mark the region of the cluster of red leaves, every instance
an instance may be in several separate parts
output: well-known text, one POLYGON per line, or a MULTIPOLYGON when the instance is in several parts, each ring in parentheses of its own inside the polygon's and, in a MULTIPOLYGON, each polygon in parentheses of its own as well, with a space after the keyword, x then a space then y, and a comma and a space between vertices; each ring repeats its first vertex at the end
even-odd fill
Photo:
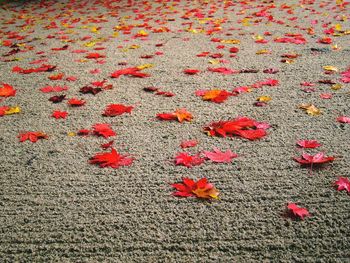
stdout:
POLYGON ((41 72, 48 72, 53 71, 56 67, 57 66, 42 64, 40 67, 36 68, 24 69, 18 66, 13 67, 12 72, 14 72, 22 74, 38 73, 41 72))
POLYGON ((303 44, 307 43, 307 40, 300 34, 292 34, 288 33, 284 35, 286 36, 285 37, 281 37, 277 38, 274 39, 274 42, 281 43, 288 43, 299 44, 303 44))
POLYGON ((83 136, 89 135, 91 133, 96 136, 101 136, 105 138, 108 138, 116 135, 115 131, 111 128, 109 124, 103 123, 98 123, 92 126, 92 130, 84 129, 82 129, 78 131, 78 135, 83 136))
POLYGON ((261 138, 267 135, 265 127, 261 128, 260 127, 258 122, 254 120, 247 117, 238 117, 237 119, 225 121, 213 122, 208 125, 204 127, 204 131, 211 136, 221 136, 223 137, 230 136, 228 137, 237 136, 250 140, 256 140, 261 138))
POLYGON ((197 181, 197 182, 193 180, 188 178, 184 178, 181 183, 175 183, 171 185, 171 186, 177 190, 173 194, 174 196, 183 197, 194 197, 206 199, 218 199, 219 192, 218 191, 214 186, 213 184, 209 183, 207 179, 203 178, 197 181))
POLYGON ((130 166, 133 162, 133 158, 129 157, 126 155, 122 155, 117 152, 113 147, 110 152, 102 153, 98 153, 89 160, 89 163, 98 165, 102 168, 109 167, 116 169, 122 166, 130 166))
POLYGON ((192 114, 185 109, 177 109, 175 112, 171 113, 161 113, 156 116, 158 119, 168 121, 176 120, 181 123, 184 121, 188 121, 189 122, 191 121, 193 117, 192 114))
MULTIPOLYGON (((201 153, 198 153, 194 155, 190 155, 189 153, 183 152, 179 153, 175 158, 175 164, 177 165, 181 165, 185 166, 189 168, 202 164, 206 159, 210 160, 215 163, 227 163, 231 162, 233 158, 237 158, 239 156, 230 150, 225 150, 227 151, 223 152, 219 149, 215 147, 214 147, 213 151, 203 151, 203 156, 205 157, 201 157, 201 153)), ((180 146, 184 148, 189 147, 193 147, 194 144, 191 141, 185 145, 187 147, 180 146)))

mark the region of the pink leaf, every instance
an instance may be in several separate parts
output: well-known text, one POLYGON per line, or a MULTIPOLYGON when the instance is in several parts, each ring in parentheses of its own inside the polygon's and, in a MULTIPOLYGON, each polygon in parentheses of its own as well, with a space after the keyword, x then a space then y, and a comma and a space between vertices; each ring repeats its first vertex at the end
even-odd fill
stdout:
POLYGON ((233 153, 231 150, 227 150, 226 152, 222 152, 217 148, 213 148, 213 152, 205 151, 203 152, 205 156, 209 159, 214 162, 221 163, 226 163, 231 162, 232 159, 238 157, 238 155, 233 153))

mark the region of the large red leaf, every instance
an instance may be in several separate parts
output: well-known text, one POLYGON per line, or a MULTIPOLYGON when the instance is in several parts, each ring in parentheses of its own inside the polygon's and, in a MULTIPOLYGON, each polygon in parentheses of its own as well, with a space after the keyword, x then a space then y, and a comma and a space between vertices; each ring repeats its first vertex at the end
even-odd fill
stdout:
POLYGON ((95 164, 100 166, 102 168, 106 167, 110 167, 115 169, 120 167, 121 166, 128 166, 132 164, 133 160, 134 159, 126 156, 128 155, 122 155, 117 152, 113 147, 110 152, 99 153, 92 157, 89 161, 91 164, 95 164))

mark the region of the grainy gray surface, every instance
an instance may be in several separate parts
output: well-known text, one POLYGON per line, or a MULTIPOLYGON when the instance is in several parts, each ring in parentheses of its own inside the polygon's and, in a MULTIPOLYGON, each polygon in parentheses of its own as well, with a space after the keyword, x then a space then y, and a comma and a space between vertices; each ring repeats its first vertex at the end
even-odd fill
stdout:
MULTIPOLYGON (((257 19, 253 14, 270 4, 254 1, 238 4, 224 10, 222 1, 190 1, 149 1, 149 11, 139 0, 132 9, 140 9, 151 26, 161 27, 154 22, 160 18, 172 32, 155 34, 150 29, 134 28, 131 35, 120 34, 112 39, 113 28, 123 20, 127 24, 143 24, 143 20, 134 20, 135 16, 125 1, 121 1, 114 17, 102 5, 102 1, 60 1, 40 7, 39 1, 30 1, 13 9, 0 10, 1 40, 7 39, 6 31, 16 31, 26 39, 12 42, 34 46, 32 50, 4 58, 23 58, 19 61, 0 62, 1 72, 0 81, 15 86, 18 95, 3 100, 0 105, 21 106, 22 114, 0 117, 0 262, 238 262, 266 261, 287 262, 350 262, 350 196, 333 188, 332 183, 340 176, 349 177, 350 145, 350 125, 336 122, 338 115, 349 115, 349 84, 344 84, 342 89, 333 92, 329 85, 317 84, 317 80, 332 79, 339 83, 339 74, 328 76, 323 73, 322 66, 333 65, 343 72, 349 65, 349 36, 332 37, 341 49, 333 52, 330 45, 318 44, 316 40, 324 36, 322 24, 341 24, 344 30, 350 30, 349 21, 336 21, 350 9, 333 9, 335 1, 322 1, 327 4, 320 8, 321 0, 312 5, 299 6, 297 1, 275 1, 276 8, 269 10, 276 20, 283 20, 287 24, 266 23, 266 18, 256 25, 244 26, 237 21, 252 15, 251 22, 257 19), (88 164, 88 159, 101 150, 100 145, 108 140, 95 137, 67 136, 67 132, 75 132, 83 128, 89 129, 94 123, 111 123, 116 133, 115 146, 121 153, 129 153, 136 159, 132 166, 119 169, 101 168, 88 164), (201 130, 210 121, 246 116, 272 124, 267 137, 257 141, 208 137, 201 130), (233 150, 240 156, 229 164, 213 164, 209 162, 190 169, 174 165, 172 161, 182 140, 197 139, 200 144, 188 151, 194 153, 214 147, 233 150), (220 190, 220 200, 211 202, 172 197, 170 184, 186 176, 195 179, 206 177, 220 190), (295 144, 298 139, 317 139, 322 145, 321 150, 338 158, 324 169, 314 171, 312 176, 291 159, 300 153, 295 144), (268 78, 277 78, 280 86, 256 89, 249 93, 230 98, 223 104, 205 102, 193 94, 198 89, 222 88, 229 90, 268 78), (188 26, 180 23, 194 22, 193 27, 208 29, 210 25, 200 24, 192 15, 189 20, 180 19, 188 10, 199 8, 207 18, 210 5, 217 8, 213 18, 227 18, 228 22, 222 25, 223 32, 211 36, 184 32, 188 26), (47 80, 50 73, 17 74, 10 72, 14 66, 35 67, 28 63, 38 58, 47 58, 49 64, 58 65, 55 71, 78 77, 76 82, 47 80), (65 103, 53 104, 47 100, 52 95, 38 91, 44 85, 68 85, 67 97, 83 98, 88 102, 82 108, 71 108, 65 103), (143 71, 151 74, 150 78, 141 79, 124 76, 117 79, 109 78, 110 73, 124 67, 117 64, 126 61, 130 67, 152 62, 154 67, 143 71), (192 123, 161 122, 154 119, 157 113, 174 111, 183 106, 195 115, 192 123), (283 216, 287 202, 295 202, 309 209, 311 216, 303 221, 294 221, 283 216), (136 106, 131 114, 110 118, 100 115, 110 102, 136 106), (95 95, 79 95, 80 87, 105 78, 115 87, 95 95), (275 43, 273 39, 285 33, 302 33, 309 42, 302 45, 275 43), (208 72, 207 66, 224 66, 234 69, 258 69, 259 73, 224 75, 208 72), (86 55, 70 53, 77 48, 106 54, 106 64, 100 65, 91 60, 78 63, 86 55), (45 131, 50 138, 34 143, 17 141, 20 131, 45 131), (209 59, 195 56, 204 51, 223 54, 230 64, 208 65, 209 59), (83 45, 81 38, 88 35, 107 39, 101 45, 105 50, 97 51, 83 45), (175 93, 176 97, 166 98, 144 92, 143 88, 153 85, 175 93), (321 116, 309 116, 297 107, 302 103, 313 103, 324 111, 321 116), (242 40, 240 45, 225 44, 225 50, 216 50, 218 43, 210 42, 213 37, 242 40), (261 94, 273 97, 268 107, 256 107, 252 104, 261 94), (281 55, 294 52, 302 55, 291 64, 280 63, 281 55), (262 35, 266 30, 272 33, 267 44, 254 44, 253 35, 262 35), (299 84, 305 81, 316 82, 316 92, 304 93, 299 84), (69 111, 67 120, 55 120, 49 116, 57 109, 69 111), (151 33, 146 41, 131 38, 141 29, 151 33), (187 68, 201 69, 201 73, 195 76, 184 75, 182 71, 187 68), (232 45, 241 48, 236 58, 230 58, 228 50, 232 45), (261 71, 272 66, 281 70, 273 76, 261 71), (140 59, 141 55, 154 54, 158 50, 165 54, 149 59, 140 59), (50 19, 58 24, 57 29, 44 29, 50 19), (117 46, 129 47, 135 43, 141 47, 124 52, 117 46), (60 23, 72 24, 72 19, 78 17, 82 19, 70 29, 60 23), (331 100, 323 100, 318 96, 325 92, 334 94, 331 100), (87 18, 106 18, 108 22, 97 24, 87 18), (259 49, 271 50, 271 55, 255 55, 259 49), (286 9, 280 8, 283 4, 292 6, 294 13, 288 14, 286 9), (51 48, 69 45, 67 50, 54 52, 51 48), (314 37, 301 28, 315 27, 314 37), (91 26, 101 26, 99 35, 91 32, 91 26), (33 24, 27 28, 22 27, 27 19, 33 19, 33 24), (90 74, 89 70, 100 68, 100 74, 90 74), (60 36, 65 36, 74 42, 60 41, 60 36), (321 48, 326 52, 312 52, 310 48, 321 48), (4 24, 13 17, 14 24, 4 24), (311 21, 317 19, 319 24, 311 25, 311 21), (154 47, 159 43, 164 43, 164 47, 154 47), (57 38, 48 39, 49 33, 57 38), (294 22, 287 19, 297 17, 294 22)), ((0 54, 6 54, 12 48, 0 46, 0 54)))

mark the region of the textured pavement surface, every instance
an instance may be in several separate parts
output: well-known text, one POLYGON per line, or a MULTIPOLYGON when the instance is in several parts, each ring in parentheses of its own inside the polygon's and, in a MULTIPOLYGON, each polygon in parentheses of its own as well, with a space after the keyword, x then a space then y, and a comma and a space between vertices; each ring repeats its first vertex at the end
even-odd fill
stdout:
POLYGON ((264 262, 346 262, 350 260, 350 196, 343 191, 339 192, 331 185, 340 176, 349 177, 350 145, 350 125, 337 122, 336 118, 341 115, 350 116, 349 84, 341 83, 339 73, 350 66, 349 31, 349 8, 346 4, 343 9, 333 1, 316 1, 312 4, 303 4, 297 1, 277 1, 273 2, 244 1, 231 5, 226 1, 59 1, 31 1, 10 3, 0 10, 0 41, 10 40, 19 46, 0 46, 0 56, 17 47, 23 51, 9 56, 2 56, 0 82, 11 84, 17 91, 16 96, 1 100, 0 105, 21 106, 22 113, 0 117, 0 262, 264 262), (109 141, 100 137, 68 136, 67 133, 90 127, 96 123, 109 123, 117 133, 114 147, 122 153, 128 153, 136 159, 132 166, 118 169, 101 168, 88 163, 89 158, 102 150, 100 145, 109 141), (267 137, 257 141, 207 136, 202 130, 203 126, 213 121, 232 119, 238 116, 246 116, 271 124, 267 137), (207 163, 191 168, 173 165, 173 157, 181 150, 180 142, 191 139, 199 140, 198 146, 185 151, 195 153, 215 147, 230 149, 240 156, 228 164, 207 163), (173 197, 170 184, 179 181, 184 177, 196 179, 206 177, 220 192, 220 200, 211 201, 173 197), (298 139, 314 139, 322 143, 321 150, 337 159, 322 169, 315 169, 312 174, 292 159, 303 152, 295 146, 298 139), (204 101, 194 94, 196 90, 217 88, 231 90, 240 86, 247 86, 269 78, 278 79, 279 86, 262 88, 230 98, 221 104, 204 101), (54 104, 47 100, 51 95, 38 90, 47 85, 69 86, 66 96, 86 99, 86 106, 71 109, 65 102, 54 104), (157 113, 173 111, 178 108, 185 108, 195 116, 191 123, 162 122, 155 119, 157 113), (114 70, 150 63, 155 66, 141 71, 150 74, 150 78, 133 78, 126 75, 116 79, 108 77, 114 70), (47 59, 46 63, 58 66, 54 72, 20 74, 12 72, 14 65, 26 68, 39 66, 28 63, 38 59, 47 59), (110 118, 100 115, 111 102, 136 106, 132 113, 110 118), (302 220, 294 220, 284 215, 287 202, 294 202, 308 209, 311 216, 302 220), (91 82, 104 80, 114 88, 93 96, 80 94, 79 89, 91 82), (50 138, 35 143, 27 142, 20 143, 17 137, 21 131, 44 131, 50 138), (273 40, 287 33, 300 33, 308 41, 304 44, 278 43, 273 40), (207 67, 226 67, 237 70, 256 69, 258 73, 220 74, 207 71, 207 67), (322 44, 317 41, 326 36, 324 30, 336 24, 343 25, 339 36, 330 35, 333 44, 322 44), (322 116, 310 116, 297 107, 303 103, 312 103, 322 110, 322 116), (85 54, 71 52, 79 49, 106 55, 104 64, 84 58, 85 54), (212 58, 195 56, 204 51, 224 54, 220 65, 209 64, 212 58), (142 88, 155 86, 176 95, 169 98, 147 93, 142 88), (77 81, 49 80, 49 75, 60 73, 77 77, 77 81), (265 108, 253 106, 258 96, 269 95, 272 99, 265 108), (49 117, 57 109, 68 111, 69 115, 64 121, 49 117), (211 38, 240 39, 240 44, 212 43, 211 38), (280 55, 294 53, 301 55, 289 63, 283 63, 280 55), (342 85, 341 89, 333 90, 330 85, 317 83, 326 78, 342 85), (149 26, 116 31, 118 25, 139 25, 147 22, 149 26), (312 82, 316 84, 314 92, 304 92, 301 82, 312 82), (330 75, 324 74, 323 66, 334 65, 340 72, 330 75), (216 20, 221 29, 211 35, 206 34, 216 20), (193 76, 182 73, 187 68, 200 69, 200 73, 193 76), (262 72, 268 68, 276 68, 280 71, 273 75, 262 72), (236 57, 231 57, 228 48, 239 47, 236 57), (148 37, 134 37, 141 29, 149 33, 148 37), (152 30, 166 26, 171 31, 156 33, 152 30), (269 41, 265 44, 255 43, 259 35, 269 41), (320 99, 321 93, 332 93, 332 99, 320 99), (164 52, 149 59, 140 58, 156 52, 164 52), (256 55, 261 49, 268 50, 270 54, 256 55), (65 45, 70 47, 61 51, 51 50, 65 45), (257 11, 266 10, 267 15, 257 16, 257 11), (314 27, 315 34, 308 34, 308 27, 314 27), (12 39, 7 32, 18 32, 12 39), (100 68, 99 74, 89 72, 100 68), (224 45, 225 49, 217 49, 217 45, 224 45), (267 30, 272 36, 263 36, 267 30), (224 24, 215 19, 224 19, 224 24), (87 45, 93 39, 96 43, 87 45), (96 47, 106 48, 96 51, 96 47))

